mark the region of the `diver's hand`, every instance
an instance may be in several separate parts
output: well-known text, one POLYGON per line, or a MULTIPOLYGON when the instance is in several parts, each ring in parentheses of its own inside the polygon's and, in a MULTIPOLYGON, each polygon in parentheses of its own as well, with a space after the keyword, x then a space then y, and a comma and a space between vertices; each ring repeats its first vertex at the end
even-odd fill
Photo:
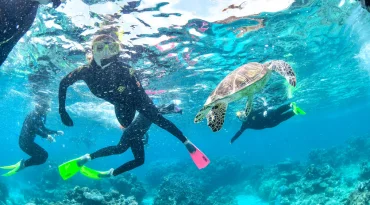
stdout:
POLYGON ((60 112, 61 119, 64 125, 69 126, 73 126, 73 122, 69 115, 66 111, 61 111, 63 112, 60 112))
POLYGON ((50 135, 48 135, 47 140, 51 143, 52 143, 56 142, 55 138, 50 135))
POLYGON ((57 131, 57 134, 56 135, 60 136, 64 135, 64 132, 62 131, 57 131))

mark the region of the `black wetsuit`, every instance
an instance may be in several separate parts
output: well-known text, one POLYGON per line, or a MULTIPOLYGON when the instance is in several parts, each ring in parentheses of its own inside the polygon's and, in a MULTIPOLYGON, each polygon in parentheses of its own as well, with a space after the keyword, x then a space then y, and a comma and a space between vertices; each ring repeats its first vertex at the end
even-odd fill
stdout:
POLYGON ((240 129, 234 136, 231 140, 232 144, 236 139, 240 137, 243 132, 247 129, 252 129, 259 130, 267 128, 271 128, 274 127, 287 120, 294 116, 295 116, 295 114, 291 108, 290 103, 281 106, 278 108, 274 110, 269 110, 267 111, 267 108, 260 109, 255 111, 252 111, 248 116, 247 121, 243 122, 243 123, 240 129), (268 112, 266 114, 265 116, 265 112, 268 112))
POLYGON ((29 0, 0 0, 0 67, 6 59, 8 55, 16 44, 29 29, 32 25, 36 16, 39 3, 35 1, 29 0))
MULTIPOLYGON (((146 118, 143 114, 139 114, 130 125, 124 132, 119 142, 116 146, 110 146, 99 150, 91 154, 90 156, 92 160, 97 158, 102 157, 113 155, 122 154, 129 149, 130 147, 135 159, 126 163, 114 170, 113 175, 116 176, 123 173, 133 169, 144 164, 145 159, 144 144, 144 136, 147 132, 151 126, 152 122, 146 118)), ((160 113, 165 114, 174 113, 176 109, 173 109, 174 105, 172 104, 171 106, 159 108, 160 113)))
POLYGON ((46 114, 41 114, 34 111, 28 115, 25 120, 23 124, 22 130, 19 139, 19 145, 22 150, 26 153, 32 157, 28 159, 23 163, 25 167, 36 165, 39 165, 45 163, 48 157, 48 153, 44 149, 34 142, 36 135, 38 135, 47 139, 48 135, 57 134, 57 131, 50 130, 45 127, 46 118, 46 114))
POLYGON ((183 143, 187 140, 181 131, 170 121, 164 118, 160 113, 144 90, 130 66, 124 63, 117 57, 112 58, 101 62, 103 65, 107 65, 107 61, 112 63, 103 69, 93 60, 90 64, 84 66, 72 72, 63 78, 60 84, 59 91, 59 110, 63 123, 69 126, 73 126, 73 123, 65 109, 66 94, 68 86, 72 85, 77 81, 82 80, 86 83, 90 90, 94 95, 107 101, 114 105, 116 116, 120 124, 124 127, 128 127, 133 120, 136 110, 138 112, 160 127, 166 130, 179 139, 183 143))

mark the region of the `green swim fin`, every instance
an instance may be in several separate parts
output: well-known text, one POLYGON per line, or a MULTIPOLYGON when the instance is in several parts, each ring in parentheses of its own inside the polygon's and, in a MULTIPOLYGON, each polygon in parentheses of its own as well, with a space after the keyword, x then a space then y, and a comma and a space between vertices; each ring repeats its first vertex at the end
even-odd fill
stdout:
POLYGON ((78 164, 78 163, 80 160, 80 158, 77 158, 64 163, 58 167, 60 176, 64 179, 62 180, 66 180, 70 178, 80 171, 81 167, 78 164))
POLYGON ((64 163, 58 167, 59 171, 59 173, 63 179, 64 180, 66 180, 70 178, 80 171, 81 167, 89 161, 91 160, 91 158, 89 154, 86 154, 80 157, 69 161, 64 163))
POLYGON ((1 169, 5 169, 10 170, 10 171, 2 175, 2 176, 7 177, 11 176, 15 174, 22 169, 23 169, 24 165, 23 167, 23 160, 22 160, 17 163, 13 165, 0 167, 1 169))
POLYGON ((5 166, 1 166, 0 169, 10 170, 15 168, 18 167, 20 162, 17 163, 13 165, 5 166))
POLYGON ((292 103, 293 112, 297 115, 306 115, 306 112, 302 110, 302 109, 297 106, 295 102, 292 103))
POLYGON ((112 176, 113 173, 113 169, 111 169, 108 171, 99 171, 89 168, 85 166, 83 166, 80 171, 80 173, 89 178, 96 179, 94 180, 99 180, 103 178, 107 178, 112 176))

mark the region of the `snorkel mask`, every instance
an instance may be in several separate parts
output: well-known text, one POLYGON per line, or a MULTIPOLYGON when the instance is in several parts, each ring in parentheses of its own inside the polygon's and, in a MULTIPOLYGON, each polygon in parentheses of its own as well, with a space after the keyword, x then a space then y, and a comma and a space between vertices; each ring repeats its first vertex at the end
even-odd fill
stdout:
POLYGON ((106 35, 101 35, 97 37, 93 42, 92 51, 93 49, 93 55, 95 62, 100 66, 104 66, 101 64, 102 60, 111 58, 112 57, 119 54, 120 48, 120 47, 119 43, 115 41, 115 39, 110 36, 106 35))
POLYGON ((41 99, 43 100, 37 100, 36 104, 35 105, 35 109, 37 113, 41 114, 45 114, 51 111, 51 105, 50 100, 46 99, 41 99))

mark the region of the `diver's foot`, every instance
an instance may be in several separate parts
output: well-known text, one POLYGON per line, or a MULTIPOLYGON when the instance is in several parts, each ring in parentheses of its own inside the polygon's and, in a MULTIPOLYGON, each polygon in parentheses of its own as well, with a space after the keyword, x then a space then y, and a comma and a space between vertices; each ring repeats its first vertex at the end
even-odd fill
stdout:
POLYGON ((20 165, 18 170, 16 171, 18 172, 24 169, 25 167, 25 161, 23 158, 20 162, 20 165))
POLYGON ((79 167, 81 167, 87 163, 87 162, 91 161, 91 159, 90 154, 85 154, 84 156, 80 157, 78 162, 77 163, 79 167))
POLYGON ((113 174, 114 170, 112 167, 110 170, 103 172, 101 172, 98 174, 99 178, 108 178, 113 177, 113 174))
POLYGON ((192 153, 194 153, 196 150, 196 148, 193 143, 188 140, 187 139, 184 143, 184 144, 189 152, 192 153))
POLYGON ((302 110, 302 109, 297 106, 295 102, 293 102, 292 104, 291 102, 291 106, 293 110, 293 112, 297 115, 305 115, 306 113, 306 112, 302 110))
POLYGON ((191 157, 193 161, 196 165, 199 168, 197 169, 202 169, 206 167, 210 162, 207 156, 192 143, 188 140, 185 142, 184 143, 185 145, 188 150, 191 157))

